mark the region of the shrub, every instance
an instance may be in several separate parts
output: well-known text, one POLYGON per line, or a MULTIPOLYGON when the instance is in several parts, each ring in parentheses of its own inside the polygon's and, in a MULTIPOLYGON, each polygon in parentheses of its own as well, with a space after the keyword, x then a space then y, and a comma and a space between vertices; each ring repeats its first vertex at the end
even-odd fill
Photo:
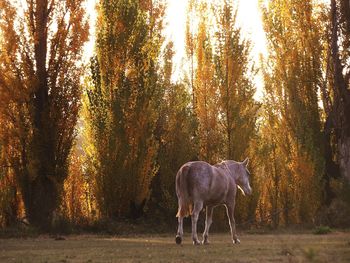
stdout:
POLYGON ((316 227, 313 232, 314 234, 318 235, 322 235, 327 234, 331 232, 331 228, 328 226, 321 226, 323 225, 316 227))

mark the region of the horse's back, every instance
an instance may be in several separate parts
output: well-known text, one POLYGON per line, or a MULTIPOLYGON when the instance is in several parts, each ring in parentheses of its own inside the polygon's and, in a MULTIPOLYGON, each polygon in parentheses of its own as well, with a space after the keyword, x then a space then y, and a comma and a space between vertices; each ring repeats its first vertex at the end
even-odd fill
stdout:
POLYGON ((228 190, 228 180, 226 174, 222 170, 203 161, 193 161, 185 164, 181 167, 177 176, 183 177, 182 180, 186 180, 186 185, 188 194, 192 200, 201 200, 206 203, 210 203, 221 202, 225 197, 228 190))

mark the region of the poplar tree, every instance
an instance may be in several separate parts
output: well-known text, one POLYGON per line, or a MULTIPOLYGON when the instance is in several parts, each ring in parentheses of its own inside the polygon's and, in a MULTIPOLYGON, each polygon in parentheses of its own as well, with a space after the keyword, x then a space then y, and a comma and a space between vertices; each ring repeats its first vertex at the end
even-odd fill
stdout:
POLYGON ((215 7, 215 14, 217 25, 215 32, 216 43, 215 54, 215 81, 219 90, 220 98, 219 102, 220 106, 220 114, 224 128, 225 148, 225 159, 242 160, 248 155, 249 144, 255 133, 255 125, 257 117, 258 104, 253 97, 256 90, 252 81, 253 76, 256 74, 250 55, 251 49, 251 45, 250 41, 242 37, 241 28, 237 26, 237 12, 234 8, 233 4, 225 0, 222 4, 215 7))
POLYGON ((332 0, 330 11, 329 50, 329 55, 327 63, 327 69, 329 85, 323 92, 323 100, 326 112, 326 118, 325 129, 328 146, 326 154, 327 162, 327 168, 328 176, 333 177, 340 177, 345 178, 350 182, 350 103, 350 68, 349 64, 350 54, 350 5, 348 1, 344 0, 332 0))
POLYGON ((214 76, 215 72, 214 56, 210 33, 209 21, 210 14, 206 3, 202 3, 197 7, 197 11, 199 18, 198 30, 196 36, 196 46, 195 53, 196 63, 194 83, 195 87, 194 94, 195 94, 196 102, 195 112, 198 119, 198 129, 199 155, 200 159, 212 163, 217 163, 223 157, 222 150, 222 136, 220 124, 218 107, 220 103, 219 100, 219 94, 217 85, 216 85, 214 76))
POLYGON ((93 165, 92 170, 94 174, 96 198, 101 216, 110 217, 122 217, 126 216, 137 217, 141 215, 145 204, 149 197, 151 181, 157 170, 156 159, 158 144, 154 135, 161 99, 164 93, 158 72, 159 68, 158 62, 163 38, 161 34, 163 25, 164 8, 160 1, 126 1, 109 0, 100 2, 98 9, 98 17, 96 29, 96 57, 91 60, 91 84, 87 89, 87 96, 86 105, 88 114, 87 121, 90 137, 90 160, 93 165))
MULTIPOLYGON (((322 36, 320 20, 314 8, 312 1, 300 1, 281 0, 268 2, 268 6, 262 7, 264 27, 267 37, 269 48, 268 62, 264 67, 265 90, 266 94, 265 104, 275 105, 273 109, 266 109, 269 114, 265 116, 265 125, 270 126, 266 131, 271 131, 273 127, 280 132, 276 134, 271 132, 262 136, 273 143, 269 150, 270 162, 266 163, 265 168, 272 172, 270 177, 272 188, 277 189, 270 197, 272 213, 276 213, 277 207, 282 207, 284 223, 288 224, 292 222, 309 222, 313 219, 320 204, 321 181, 324 168, 320 112, 317 95, 319 90, 322 77, 322 47, 321 42, 322 36)), ((274 224, 278 224, 278 219, 274 219, 274 224)))
MULTIPOLYGON (((241 161, 248 157, 254 160, 255 153, 253 142, 257 132, 256 125, 258 115, 259 103, 253 98, 256 90, 252 80, 256 73, 251 56, 251 42, 242 36, 241 28, 237 24, 237 8, 235 8, 235 2, 224 1, 221 4, 214 7, 217 26, 215 33, 216 44, 215 55, 215 81, 219 91, 220 97, 220 116, 223 127, 223 139, 224 141, 222 149, 225 150, 225 159, 241 161)), ((236 208, 236 217, 238 221, 244 221, 255 217, 256 202, 259 195, 258 188, 255 188, 255 177, 251 177, 251 184, 254 189, 254 195, 250 198, 242 198, 238 193, 236 208)), ((253 160, 250 170, 254 175, 255 169, 253 160)))
POLYGON ((13 171, 24 202, 26 215, 30 223, 47 229, 51 223, 53 213, 59 204, 64 181, 67 176, 68 168, 68 158, 75 135, 75 129, 80 103, 80 78, 82 74, 82 68, 79 62, 82 56, 82 47, 88 38, 88 27, 82 0, 59 1, 39 0, 31 0, 21 1, 21 6, 8 0, 1 0, 0 5, 0 92, 2 102, 0 108, 2 122, 7 128, 5 132, 9 140, 4 144, 10 154, 8 161, 13 171))
POLYGON ((179 169, 183 164, 196 157, 197 151, 197 138, 193 137, 193 131, 196 127, 196 120, 191 105, 191 94, 188 90, 186 85, 182 81, 174 83, 172 80, 173 68, 173 59, 174 51, 172 42, 169 42, 165 48, 163 58, 163 65, 161 73, 162 77, 162 84, 164 87, 164 95, 162 99, 159 116, 155 132, 155 136, 159 144, 157 159, 158 171, 152 182, 152 193, 150 203, 148 206, 151 214, 156 217, 161 221, 172 219, 177 211, 178 202, 175 190, 175 177, 179 169))

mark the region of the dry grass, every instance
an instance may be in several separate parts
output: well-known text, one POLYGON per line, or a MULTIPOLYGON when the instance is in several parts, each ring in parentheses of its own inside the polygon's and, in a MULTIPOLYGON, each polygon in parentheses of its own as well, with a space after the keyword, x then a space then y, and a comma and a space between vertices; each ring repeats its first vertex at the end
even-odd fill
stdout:
POLYGON ((0 262, 260 262, 350 262, 350 233, 343 233, 339 232, 321 236, 309 234, 291 234, 259 235, 245 234, 240 236, 242 244, 238 245, 231 245, 229 234, 213 234, 210 239, 212 244, 205 246, 193 246, 190 241, 189 233, 185 235, 183 246, 175 245, 174 236, 149 236, 127 237, 109 237, 105 238, 97 236, 67 236, 66 240, 58 241, 48 237, 20 239, 0 239, 0 262))

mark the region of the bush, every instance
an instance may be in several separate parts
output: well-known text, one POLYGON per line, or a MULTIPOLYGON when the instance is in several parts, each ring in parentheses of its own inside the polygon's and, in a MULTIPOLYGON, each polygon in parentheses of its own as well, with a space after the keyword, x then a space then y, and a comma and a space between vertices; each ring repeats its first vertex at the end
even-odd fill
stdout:
POLYGON ((331 232, 331 228, 328 226, 321 226, 323 225, 316 227, 313 232, 313 234, 320 235, 322 235, 327 234, 331 232))

